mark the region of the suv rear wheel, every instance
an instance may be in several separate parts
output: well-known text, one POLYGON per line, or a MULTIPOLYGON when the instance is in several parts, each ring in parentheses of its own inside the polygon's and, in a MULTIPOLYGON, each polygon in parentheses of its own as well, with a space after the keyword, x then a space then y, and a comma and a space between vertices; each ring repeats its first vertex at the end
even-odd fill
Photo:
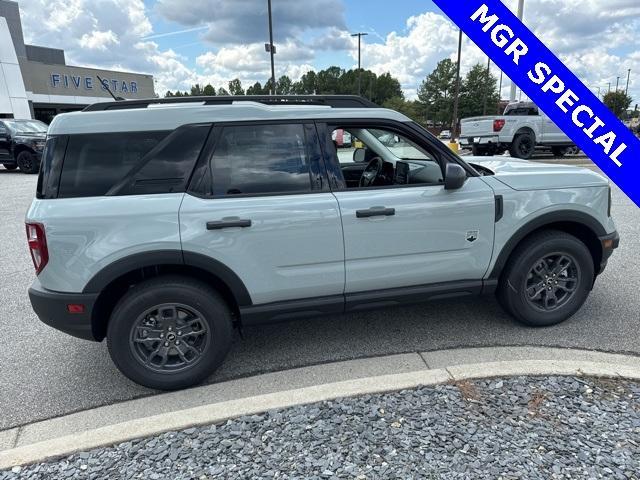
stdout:
POLYGON ((230 347, 232 335, 232 317, 228 305, 215 291, 205 284, 186 277, 168 276, 149 280, 133 287, 120 301, 115 308, 109 323, 107 333, 108 348, 113 361, 123 374, 135 382, 154 389, 170 390, 183 388, 200 383, 213 373, 223 361, 230 347))
POLYGON ((24 150, 19 153, 16 159, 17 165, 23 173, 30 174, 38 173, 39 169, 39 165, 35 155, 31 151, 24 150))
POLYGON ((548 230, 533 235, 520 244, 510 258, 498 288, 498 298, 504 309, 522 323, 535 327, 555 325, 571 317, 584 303, 592 286, 594 275, 594 265, 592 257, 588 249, 578 238, 561 231, 548 230))

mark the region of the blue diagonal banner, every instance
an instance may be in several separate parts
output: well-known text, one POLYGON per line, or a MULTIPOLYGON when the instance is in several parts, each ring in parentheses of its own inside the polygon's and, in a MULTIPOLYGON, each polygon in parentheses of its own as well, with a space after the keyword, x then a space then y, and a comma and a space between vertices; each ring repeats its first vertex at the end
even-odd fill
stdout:
POLYGON ((596 165, 640 207, 640 141, 514 14, 499 0, 433 0, 447 16, 513 80, 591 159, 596 165))

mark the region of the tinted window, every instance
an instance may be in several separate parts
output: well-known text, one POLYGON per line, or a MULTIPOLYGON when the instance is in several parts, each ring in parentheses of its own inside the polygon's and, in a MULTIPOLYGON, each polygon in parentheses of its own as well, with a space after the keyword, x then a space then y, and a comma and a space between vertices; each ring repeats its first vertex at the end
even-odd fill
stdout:
POLYGON ((256 194, 305 192, 311 190, 309 156, 307 152, 304 125, 260 125, 224 127, 217 142, 211 163, 212 191, 215 196, 246 194, 256 194))
POLYGON ((203 147, 211 128, 211 124, 201 124, 183 126, 174 131, 143 158, 139 164, 122 180, 109 191, 107 195, 119 195, 165 193, 184 191, 186 184, 203 147))
POLYGON ((0 134, 6 135, 8 132, 5 126, 1 123, 0 124, 0 134))
POLYGON ((126 176, 135 166, 139 165, 142 159, 167 136, 169 132, 135 132, 127 133, 90 134, 70 136, 64 161, 58 197, 102 196, 126 176))

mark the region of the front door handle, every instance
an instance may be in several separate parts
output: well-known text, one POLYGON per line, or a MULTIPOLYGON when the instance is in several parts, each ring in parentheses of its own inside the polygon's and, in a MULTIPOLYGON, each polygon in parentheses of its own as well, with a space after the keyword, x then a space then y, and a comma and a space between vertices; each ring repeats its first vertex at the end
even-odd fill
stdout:
POLYGON ((233 220, 229 220, 211 221, 206 223, 207 230, 216 230, 228 228, 246 228, 251 227, 253 221, 246 219, 235 219, 233 220))
POLYGON ((395 215, 395 208, 376 207, 372 207, 372 208, 364 210, 356 210, 356 218, 367 218, 379 216, 391 216, 395 215))

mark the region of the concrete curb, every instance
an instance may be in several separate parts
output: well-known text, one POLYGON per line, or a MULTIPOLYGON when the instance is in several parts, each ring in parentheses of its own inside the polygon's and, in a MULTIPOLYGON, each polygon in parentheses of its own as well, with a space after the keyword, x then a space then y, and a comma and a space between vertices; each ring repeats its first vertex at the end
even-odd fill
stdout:
MULTIPOLYGON (((289 389, 285 388, 269 393, 245 396, 157 414, 108 423, 96 429, 93 420, 105 409, 116 409, 125 412, 151 402, 158 404, 174 395, 182 397, 205 394, 212 389, 224 389, 226 384, 216 384, 185 391, 159 395, 149 398, 134 400, 37 423, 40 441, 29 442, 29 425, 0 432, 0 448, 9 448, 0 452, 0 470, 15 466, 40 462, 95 448, 113 445, 126 441, 190 427, 223 422, 229 419, 261 412, 346 397, 395 391, 429 385, 483 378, 528 375, 567 375, 590 376, 640 380, 640 357, 586 351, 527 347, 498 347, 439 351, 350 361, 283 372, 275 374, 296 384, 295 378, 315 369, 326 369, 346 372, 340 381, 330 381, 289 389), (400 362, 409 370, 399 373, 375 374, 396 365, 400 362), (372 372, 372 376, 363 376, 367 369, 372 372), (415 359, 419 354, 422 362, 416 364, 415 359), (21 440, 23 429, 27 435, 21 440)), ((241 380, 245 386, 252 383, 262 384, 268 375, 241 380)))

